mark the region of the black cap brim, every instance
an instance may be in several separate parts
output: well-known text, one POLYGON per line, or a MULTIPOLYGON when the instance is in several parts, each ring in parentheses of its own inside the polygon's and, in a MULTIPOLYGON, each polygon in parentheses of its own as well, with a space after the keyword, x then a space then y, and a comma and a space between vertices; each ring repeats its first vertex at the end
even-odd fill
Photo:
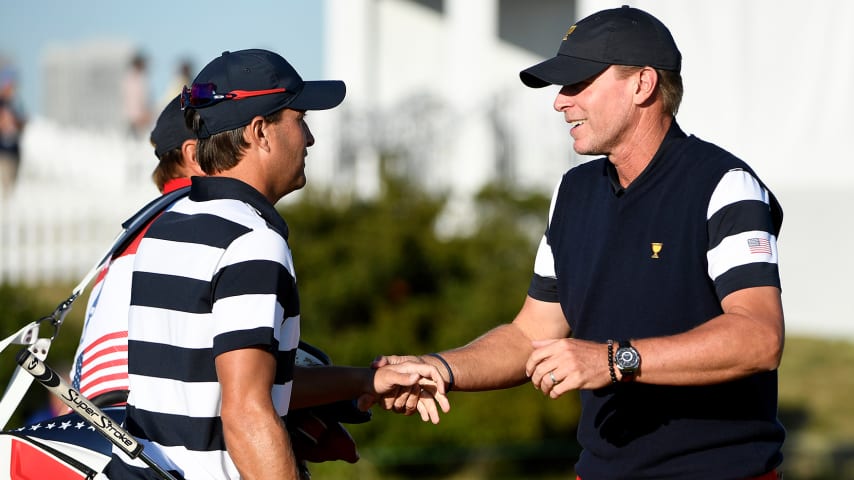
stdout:
POLYGON ((287 108, 298 110, 322 110, 334 108, 342 102, 346 94, 346 87, 343 81, 335 80, 320 80, 318 81, 306 81, 298 95, 287 105, 287 108))
POLYGON ((554 57, 526 69, 520 72, 520 79, 527 86, 534 88, 540 88, 550 85, 572 85, 584 81, 597 75, 611 65, 609 64, 559 54, 554 57))

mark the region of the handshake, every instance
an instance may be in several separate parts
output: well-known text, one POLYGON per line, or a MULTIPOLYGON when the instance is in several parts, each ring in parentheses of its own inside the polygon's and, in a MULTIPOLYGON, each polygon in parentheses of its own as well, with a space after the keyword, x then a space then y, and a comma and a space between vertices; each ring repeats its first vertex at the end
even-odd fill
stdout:
MULTIPOLYGON (((529 380, 536 389, 554 400, 568 392, 579 389, 594 389, 606 386, 610 383, 607 362, 601 362, 595 359, 605 358, 606 344, 575 339, 563 338, 529 341, 526 336, 520 343, 522 348, 504 349, 502 355, 479 355, 476 364, 493 366, 486 372, 484 368, 479 371, 477 383, 468 378, 466 391, 511 388, 529 380)), ((373 384, 370 390, 359 398, 359 408, 365 410, 376 403, 384 409, 411 416, 416 410, 424 421, 439 422, 440 411, 447 413, 450 409, 447 393, 454 388, 454 373, 450 365, 441 355, 433 353, 420 356, 380 356, 372 362, 373 384)))
POLYGON ((451 408, 446 394, 453 386, 453 372, 440 356, 432 354, 444 364, 446 377, 442 376, 440 369, 418 356, 381 356, 372 362, 374 394, 363 394, 358 400, 359 409, 366 410, 375 404, 382 408, 406 415, 411 415, 417 411, 423 421, 430 421, 435 424, 439 423, 439 409, 446 414, 451 408))
MULTIPOLYGON (((464 378, 466 391, 494 390, 514 387, 530 381, 535 388, 554 400, 568 392, 580 389, 598 389, 611 384, 608 362, 599 360, 606 358, 607 347, 605 343, 567 338, 556 338, 533 341, 524 336, 514 343, 515 348, 491 349, 480 348, 467 352, 469 364, 477 366, 491 365, 488 369, 480 368, 475 380, 471 376, 464 378)), ((454 371, 442 355, 433 353, 419 356, 407 355, 378 356, 368 368, 354 368, 360 372, 360 393, 356 394, 358 408, 365 411, 375 404, 386 410, 410 415, 418 411, 423 421, 439 422, 440 410, 446 414, 451 408, 446 394, 455 387, 454 371)), ((492 335, 509 338, 508 328, 492 335)), ((462 356, 455 352, 457 361, 462 356)))

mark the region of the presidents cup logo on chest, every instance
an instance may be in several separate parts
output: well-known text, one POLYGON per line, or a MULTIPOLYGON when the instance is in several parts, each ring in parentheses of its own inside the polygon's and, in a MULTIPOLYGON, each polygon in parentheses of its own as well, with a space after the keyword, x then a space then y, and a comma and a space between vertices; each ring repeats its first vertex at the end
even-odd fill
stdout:
POLYGON ((659 254, 662 250, 663 246, 663 243, 657 242, 653 242, 649 245, 651 245, 651 249, 652 253, 651 258, 656 259, 660 259, 659 254))

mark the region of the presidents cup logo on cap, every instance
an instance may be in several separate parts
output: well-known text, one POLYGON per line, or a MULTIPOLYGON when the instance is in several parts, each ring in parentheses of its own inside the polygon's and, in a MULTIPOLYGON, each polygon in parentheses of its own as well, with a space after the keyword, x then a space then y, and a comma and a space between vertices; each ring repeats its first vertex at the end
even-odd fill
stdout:
POLYGON ((596 76, 611 65, 644 66, 679 72, 681 68, 681 55, 667 27, 651 14, 638 9, 625 6, 618 8, 597 12, 575 23, 564 35, 556 56, 520 72, 520 79, 528 86, 537 88, 549 85, 572 85, 596 76))
POLYGON ((567 31, 563 37, 562 41, 566 41, 576 28, 576 25, 572 25, 567 31))

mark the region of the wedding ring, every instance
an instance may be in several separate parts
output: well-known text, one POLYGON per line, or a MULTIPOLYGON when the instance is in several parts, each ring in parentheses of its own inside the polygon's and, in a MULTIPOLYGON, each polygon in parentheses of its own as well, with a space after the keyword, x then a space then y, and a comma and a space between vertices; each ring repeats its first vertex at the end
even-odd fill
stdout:
POLYGON ((549 372, 549 376, 552 382, 553 382, 553 386, 555 386, 560 383, 560 381, 556 379, 553 372, 549 372))

